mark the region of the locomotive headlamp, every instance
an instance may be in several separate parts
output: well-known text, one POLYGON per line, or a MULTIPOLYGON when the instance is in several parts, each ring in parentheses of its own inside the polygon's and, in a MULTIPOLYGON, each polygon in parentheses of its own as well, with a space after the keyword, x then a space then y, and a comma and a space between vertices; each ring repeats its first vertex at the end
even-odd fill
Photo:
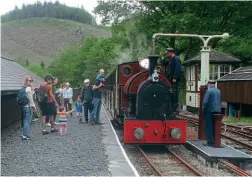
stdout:
POLYGON ((181 136, 181 130, 178 128, 173 128, 170 133, 172 138, 177 139, 179 139, 181 136))
POLYGON ((147 69, 149 68, 149 60, 150 59, 146 58, 144 59, 143 59, 139 61, 139 65, 144 68, 147 69))
POLYGON ((141 128, 136 128, 134 131, 134 136, 135 138, 140 140, 141 139, 144 137, 144 130, 141 128))

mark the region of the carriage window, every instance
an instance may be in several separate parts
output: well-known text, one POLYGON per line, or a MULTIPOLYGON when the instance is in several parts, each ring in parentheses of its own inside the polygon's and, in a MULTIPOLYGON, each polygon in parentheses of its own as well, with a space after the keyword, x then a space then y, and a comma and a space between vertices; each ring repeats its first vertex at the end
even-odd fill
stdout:
POLYGON ((127 67, 123 67, 122 72, 122 73, 124 76, 128 76, 131 75, 132 70, 131 69, 129 66, 125 66, 127 67))

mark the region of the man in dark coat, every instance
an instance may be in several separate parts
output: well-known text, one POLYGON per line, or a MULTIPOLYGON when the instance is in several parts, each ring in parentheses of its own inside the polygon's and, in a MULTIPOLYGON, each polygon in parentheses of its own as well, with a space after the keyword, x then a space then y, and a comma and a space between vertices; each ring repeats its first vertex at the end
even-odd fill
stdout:
POLYGON ((214 143, 214 119, 213 114, 222 112, 221 111, 221 95, 220 90, 215 87, 215 81, 210 81, 212 80, 208 81, 208 89, 205 94, 203 102, 203 115, 205 120, 205 124, 206 126, 205 131, 207 139, 207 144, 203 144, 206 146, 210 146, 213 147, 214 143))
POLYGON ((93 89, 92 91, 93 86, 90 85, 90 81, 89 79, 85 79, 84 81, 84 85, 82 89, 81 97, 82 103, 83 101, 84 111, 84 115, 86 123, 88 123, 88 110, 90 114, 91 114, 93 107, 93 89))
POLYGON ((178 91, 180 81, 181 79, 181 62, 180 58, 176 55, 175 50, 176 49, 171 48, 167 48, 166 50, 167 52, 168 60, 166 59, 161 60, 161 64, 164 66, 168 66, 168 73, 167 73, 169 81, 170 81, 172 85, 173 97, 172 101, 173 105, 173 111, 176 111, 177 107, 178 109, 179 89, 178 91))

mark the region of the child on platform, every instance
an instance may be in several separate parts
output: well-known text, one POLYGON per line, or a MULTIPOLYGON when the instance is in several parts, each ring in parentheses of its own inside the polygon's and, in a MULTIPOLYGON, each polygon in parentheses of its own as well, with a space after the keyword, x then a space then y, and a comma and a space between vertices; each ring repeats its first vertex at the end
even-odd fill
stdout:
POLYGON ((59 110, 59 112, 57 113, 59 117, 58 119, 59 123, 60 131, 61 136, 64 132, 66 135, 67 129, 67 127, 68 115, 74 111, 76 110, 72 109, 71 111, 66 112, 65 108, 64 107, 60 107, 59 110))
POLYGON ((96 78, 96 82, 100 82, 101 81, 104 86, 104 78, 105 80, 104 74, 104 70, 102 69, 100 69, 99 73, 96 78))
POLYGON ((76 115, 79 120, 79 123, 82 123, 82 114, 83 110, 82 107, 83 105, 79 96, 78 95, 77 101, 75 106, 76 108, 76 115))

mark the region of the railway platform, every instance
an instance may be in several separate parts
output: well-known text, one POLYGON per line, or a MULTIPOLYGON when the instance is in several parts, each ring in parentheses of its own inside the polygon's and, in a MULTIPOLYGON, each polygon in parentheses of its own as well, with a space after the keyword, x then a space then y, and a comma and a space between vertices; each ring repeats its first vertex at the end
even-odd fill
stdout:
POLYGON ((252 156, 249 155, 243 152, 225 144, 221 144, 221 148, 216 148, 205 146, 203 146, 203 143, 206 143, 206 140, 199 140, 193 139, 195 140, 188 140, 186 146, 191 150, 197 154, 198 159, 202 161, 206 166, 212 166, 210 167, 218 166, 218 162, 222 159, 227 160, 235 164, 241 168, 245 170, 252 167, 250 165, 252 162, 252 156))
POLYGON ((41 121, 32 122, 31 129, 32 140, 21 140, 22 130, 21 126, 19 122, 1 131, 1 136, 2 140, 1 147, 1 175, 6 176, 70 176, 138 176, 138 174, 128 158, 121 145, 109 119, 103 107, 102 107, 100 119, 102 123, 101 125, 78 124, 78 121, 75 116, 69 118, 67 134, 51 133, 47 135, 42 135, 41 130, 41 121))

